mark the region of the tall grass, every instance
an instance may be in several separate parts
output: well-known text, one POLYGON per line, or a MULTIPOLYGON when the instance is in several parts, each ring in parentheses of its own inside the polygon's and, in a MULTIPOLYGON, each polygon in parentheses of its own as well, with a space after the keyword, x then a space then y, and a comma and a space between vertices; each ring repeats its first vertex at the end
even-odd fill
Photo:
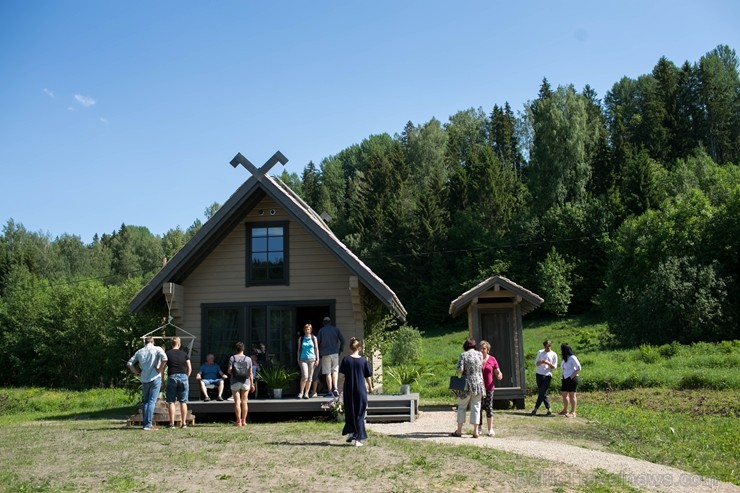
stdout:
MULTIPOLYGON (((528 395, 536 393, 534 358, 546 338, 552 340, 555 352, 559 352, 559 344, 566 341, 573 347, 583 367, 581 374, 579 392, 623 390, 645 388, 740 390, 740 341, 726 341, 719 343, 700 343, 685 345, 675 343, 658 346, 645 345, 629 349, 616 348, 606 325, 587 316, 555 320, 525 320, 524 336, 525 368, 525 381, 528 395)), ((423 328, 424 334, 420 366, 428 368, 431 373, 412 386, 412 390, 420 392, 424 405, 451 404, 455 401, 447 389, 450 374, 454 374, 457 359, 468 336, 468 329, 460 323, 451 327, 423 328)), ((551 392, 559 392, 559 371, 556 371, 551 392)), ((386 383, 386 392, 396 392, 395 384, 386 383)))
MULTIPOLYGON (((662 387, 680 390, 691 389, 735 390, 740 388, 740 374, 736 371, 740 366, 740 341, 726 341, 719 343, 696 343, 688 346, 675 343, 658 346, 643 345, 637 348, 625 349, 613 348, 612 338, 605 324, 588 322, 586 318, 572 318, 561 321, 536 323, 524 330, 525 361, 532 362, 544 339, 552 339, 554 350, 559 351, 559 344, 566 341, 573 347, 583 367, 580 377, 579 391, 584 392, 600 390, 620 390, 662 387)), ((533 369, 531 365, 525 369, 528 389, 533 392, 536 387, 533 369)))
POLYGON ((32 387, 34 388, 0 388, 0 424, 31 419, 44 419, 52 417, 68 417, 80 414, 88 414, 108 411, 135 406, 138 401, 132 398, 129 392, 124 389, 93 389, 85 391, 57 390, 32 387))

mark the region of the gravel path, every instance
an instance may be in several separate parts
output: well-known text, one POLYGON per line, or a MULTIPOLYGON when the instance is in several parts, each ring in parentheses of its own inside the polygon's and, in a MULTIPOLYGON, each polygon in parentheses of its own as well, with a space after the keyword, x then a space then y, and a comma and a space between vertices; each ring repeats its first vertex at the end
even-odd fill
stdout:
MULTIPOLYGON (((572 481, 577 483, 581 477, 584 481, 591 472, 600 469, 615 474, 623 481, 631 486, 648 491, 662 491, 674 493, 719 492, 740 492, 740 487, 713 479, 700 476, 677 469, 613 453, 605 452, 557 442, 510 437, 488 437, 484 435, 477 439, 472 439, 471 435, 465 435, 461 438, 452 437, 448 434, 455 429, 456 413, 452 411, 422 411, 414 423, 386 423, 367 424, 368 429, 378 433, 411 439, 432 441, 445 444, 459 445, 463 444, 484 447, 565 464, 564 472, 572 481)), ((516 478, 531 484, 554 485, 559 478, 550 476, 546 477, 542 476, 516 478)), ((469 431, 470 424, 463 429, 469 431)))

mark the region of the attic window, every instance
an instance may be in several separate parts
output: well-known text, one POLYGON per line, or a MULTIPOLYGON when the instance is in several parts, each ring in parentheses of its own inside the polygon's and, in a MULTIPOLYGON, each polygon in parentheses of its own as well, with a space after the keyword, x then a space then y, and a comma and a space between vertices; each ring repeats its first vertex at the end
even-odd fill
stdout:
POLYGON ((288 232, 287 222, 278 223, 247 223, 247 274, 246 285, 283 284, 288 284, 288 232))

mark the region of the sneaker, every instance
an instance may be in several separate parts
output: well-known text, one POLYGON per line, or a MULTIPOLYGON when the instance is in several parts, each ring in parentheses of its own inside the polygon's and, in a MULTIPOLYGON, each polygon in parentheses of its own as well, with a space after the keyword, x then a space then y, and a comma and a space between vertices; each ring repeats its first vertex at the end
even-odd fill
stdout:
POLYGON ((209 402, 211 401, 210 397, 206 397, 202 400, 205 402, 209 402))
POLYGON ((313 393, 310 397, 311 398, 316 398, 318 397, 317 393, 313 393))
POLYGON ((182 429, 186 429, 188 428, 187 424, 182 424, 180 428, 182 429))
POLYGON ((530 414, 532 416, 536 416, 536 410, 532 410, 530 414))
POLYGON ((551 410, 548 409, 546 413, 546 416, 550 416, 552 415, 551 410))
POLYGON ((346 440, 346 443, 351 443, 355 438, 353 434, 349 434, 346 440))
POLYGON ((331 393, 327 393, 324 397, 328 397, 329 398, 334 397, 334 394, 330 392, 331 393))
POLYGON ((309 395, 308 394, 304 394, 303 397, 303 399, 309 399, 309 395))
POLYGON ((332 391, 332 396, 337 397, 339 396, 339 393, 337 389, 335 387, 332 391))
POLYGON ((177 426, 173 423, 170 423, 168 426, 169 429, 173 429, 177 426))
POLYGON ((361 441, 357 440, 354 445, 356 447, 360 447, 365 445, 361 442, 361 441))
POLYGON ((298 399, 303 399, 303 394, 299 394, 295 397, 298 399))
POLYGON ((223 398, 222 396, 221 396, 219 396, 215 399, 220 402, 225 400, 223 398))
POLYGON ((158 428, 153 426, 148 426, 143 428, 144 431, 153 431, 158 430, 158 428))
POLYGON ((488 429, 488 433, 487 431, 488 436, 492 436, 491 437, 495 436, 495 431, 492 429, 488 429))

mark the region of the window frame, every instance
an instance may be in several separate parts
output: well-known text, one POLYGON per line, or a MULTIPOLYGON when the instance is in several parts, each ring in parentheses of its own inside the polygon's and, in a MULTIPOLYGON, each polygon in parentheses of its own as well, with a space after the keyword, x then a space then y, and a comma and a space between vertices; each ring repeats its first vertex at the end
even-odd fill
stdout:
MULTIPOLYGON (((289 266, 289 221, 271 221, 269 222, 246 222, 246 231, 245 286, 290 285, 289 266), (255 228, 274 228, 281 227, 283 231, 283 267, 283 274, 281 278, 275 279, 254 279, 253 275, 252 250, 252 233, 255 228)), ((267 252, 269 255, 269 248, 267 252)))

